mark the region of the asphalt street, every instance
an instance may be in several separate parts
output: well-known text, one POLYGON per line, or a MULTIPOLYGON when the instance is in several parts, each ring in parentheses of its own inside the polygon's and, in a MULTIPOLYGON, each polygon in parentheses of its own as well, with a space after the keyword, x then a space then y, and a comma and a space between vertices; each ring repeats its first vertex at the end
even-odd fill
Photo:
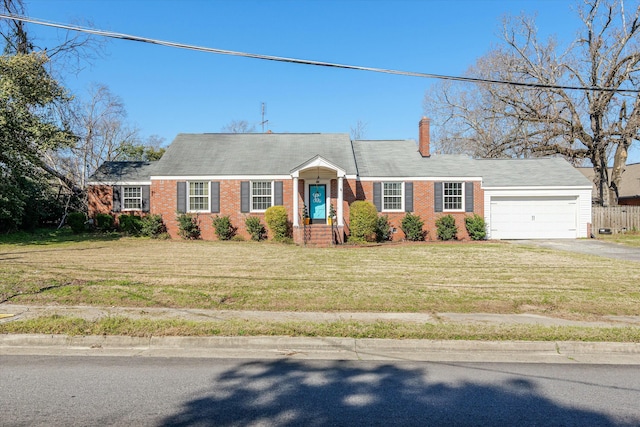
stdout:
POLYGON ((278 426, 406 426, 445 425, 468 426, 640 426, 640 370, 633 366, 576 365, 450 362, 446 363, 362 361, 327 361, 165 358, 0 356, 0 389, 1 425, 6 426, 278 426))

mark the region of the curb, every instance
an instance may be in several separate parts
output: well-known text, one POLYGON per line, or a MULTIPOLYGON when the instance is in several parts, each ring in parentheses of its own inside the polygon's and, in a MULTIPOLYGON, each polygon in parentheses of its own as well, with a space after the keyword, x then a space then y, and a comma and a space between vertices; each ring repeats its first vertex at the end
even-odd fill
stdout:
POLYGON ((0 334, 0 355, 104 356, 217 358, 354 360, 387 361, 469 362, 559 363, 640 365, 640 343, 567 342, 493 341, 457 341, 370 339, 303 337, 152 337, 145 338, 122 336, 78 336, 31 334, 0 334))

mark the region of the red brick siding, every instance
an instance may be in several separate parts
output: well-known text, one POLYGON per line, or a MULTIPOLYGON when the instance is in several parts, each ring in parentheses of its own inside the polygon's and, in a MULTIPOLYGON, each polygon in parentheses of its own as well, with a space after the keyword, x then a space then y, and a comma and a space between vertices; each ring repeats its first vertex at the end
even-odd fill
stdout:
MULTIPOLYGON (((413 214, 419 215, 424 223, 424 229, 427 230, 427 240, 437 240, 437 229, 435 225, 436 220, 440 217, 450 214, 455 218, 458 229, 458 239, 469 239, 464 222, 464 218, 475 213, 484 217, 484 193, 479 182, 474 182, 474 213, 456 212, 435 212, 434 185, 434 181, 413 181, 413 188, 414 196, 413 201, 414 207, 413 214)), ((402 219, 406 214, 403 212, 383 212, 380 213, 389 217, 389 221, 392 227, 396 229, 396 233, 393 236, 393 240, 401 240, 405 238, 400 226, 402 219)), ((373 182, 367 181, 355 184, 362 187, 363 197, 356 198, 353 200, 368 200, 373 202, 373 182)), ((348 209, 344 214, 348 221, 348 209)), ((354 192, 350 187, 350 197, 354 192)), ((347 193, 345 184, 345 200, 347 193)))
MULTIPOLYGON (((246 229, 245 220, 247 216, 256 216, 260 218, 264 226, 268 229, 265 219, 264 212, 254 212, 244 213, 240 212, 241 208, 240 191, 240 183, 246 180, 219 180, 220 186, 220 213, 197 213, 202 240, 217 240, 212 222, 213 218, 217 215, 222 216, 229 216, 232 226, 237 228, 237 235, 250 240, 250 236, 246 229)), ((172 238, 179 238, 177 219, 177 180, 158 180, 152 181, 151 192, 151 213, 161 214, 168 231, 172 238)), ((293 206, 292 200, 293 180, 283 180, 283 202, 289 218, 292 222, 293 206)), ((302 201, 299 206, 302 207, 302 201)))
MULTIPOLYGON (((211 219, 216 215, 224 216, 228 215, 239 236, 250 239, 244 223, 246 216, 259 216, 266 228, 264 213, 240 213, 240 183, 244 180, 226 180, 220 181, 220 213, 197 213, 203 240, 217 240, 211 219)), ((464 222, 464 218, 473 214, 461 212, 434 212, 434 183, 430 181, 413 181, 414 195, 414 214, 419 215, 424 222, 428 240, 437 240, 437 232, 435 222, 439 217, 449 214, 453 215, 459 230, 458 239, 469 239, 464 222)), ((177 180, 154 180, 151 184, 150 213, 161 215, 171 237, 179 238, 176 215, 177 209, 177 180)), ((343 217, 348 230, 350 204, 357 200, 366 200, 373 201, 373 182, 345 179, 343 183, 343 217)), ((113 192, 111 186, 92 186, 88 191, 89 215, 94 218, 97 213, 111 213, 113 192)), ((301 223, 305 194, 305 182, 300 178, 298 190, 298 200, 299 212, 293 213, 293 180, 283 180, 283 200, 289 219, 293 224, 293 215, 297 215, 301 223)), ((388 216, 392 227, 397 230, 392 239, 397 240, 405 239, 400 227, 404 212, 380 212, 388 216)), ((479 182, 474 182, 474 213, 484 217, 484 193, 479 182)), ((330 185, 330 202, 337 209, 338 179, 332 179, 330 185)))
POLYGON ((104 185, 89 186, 87 193, 88 203, 88 214, 90 218, 95 218, 99 214, 111 214, 113 199, 113 191, 112 186, 104 185))
MULTIPOLYGON (((88 205, 88 214, 89 218, 94 218, 99 214, 110 214, 114 219, 114 225, 118 225, 118 220, 121 215, 132 215, 145 216, 147 213, 140 211, 134 211, 112 212, 113 206, 113 187, 109 185, 95 185, 89 187, 87 191, 88 205)), ((151 203, 153 203, 153 196, 151 196, 151 203)))

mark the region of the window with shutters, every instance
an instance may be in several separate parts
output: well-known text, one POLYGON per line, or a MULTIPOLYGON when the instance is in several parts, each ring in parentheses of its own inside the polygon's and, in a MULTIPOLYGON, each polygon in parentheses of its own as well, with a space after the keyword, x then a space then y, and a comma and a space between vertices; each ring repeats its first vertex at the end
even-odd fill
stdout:
POLYGON ((382 186, 382 203, 383 211, 403 211, 403 182, 384 182, 382 186))
POLYGON ((251 181, 251 211, 264 211, 273 205, 273 181, 251 181))
POLYGON ((122 210, 142 210, 142 188, 139 186, 124 186, 122 189, 122 210))
POLYGON ((464 206, 463 202, 464 198, 463 193, 463 183, 459 182, 443 182, 443 203, 444 211, 464 211, 464 206))
POLYGON ((197 181, 193 182, 188 182, 188 205, 187 210, 193 212, 200 212, 209 210, 209 194, 210 194, 208 181, 197 181))

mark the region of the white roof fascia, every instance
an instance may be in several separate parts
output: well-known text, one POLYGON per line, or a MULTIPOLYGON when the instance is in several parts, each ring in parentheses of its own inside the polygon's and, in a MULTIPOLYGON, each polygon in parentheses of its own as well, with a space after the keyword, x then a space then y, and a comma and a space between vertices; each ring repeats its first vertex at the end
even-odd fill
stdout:
POLYGON ((151 185, 151 181, 90 181, 86 183, 88 184, 86 185, 106 185, 110 186, 121 185, 129 186, 142 185, 151 185))
POLYGON ((295 178, 300 176, 300 172, 304 170, 322 167, 330 169, 336 171, 336 174, 343 177, 346 176, 346 171, 338 166, 330 162, 321 156, 318 155, 313 158, 291 170, 291 177, 295 178))
POLYGON ((421 177, 399 176, 401 177, 360 177, 360 181, 432 181, 436 182, 443 181, 482 181, 482 177, 421 177))
POLYGON ((498 187, 486 186, 481 186, 485 190, 492 190, 496 191, 505 190, 587 190, 591 190, 593 186, 507 186, 509 187, 502 186, 498 187))
POLYGON ((289 175, 241 175, 219 176, 214 175, 184 176, 174 175, 176 176, 151 176, 151 180, 165 180, 188 181, 194 181, 198 180, 205 181, 207 180, 212 181, 235 180, 286 180, 292 177, 289 175))

